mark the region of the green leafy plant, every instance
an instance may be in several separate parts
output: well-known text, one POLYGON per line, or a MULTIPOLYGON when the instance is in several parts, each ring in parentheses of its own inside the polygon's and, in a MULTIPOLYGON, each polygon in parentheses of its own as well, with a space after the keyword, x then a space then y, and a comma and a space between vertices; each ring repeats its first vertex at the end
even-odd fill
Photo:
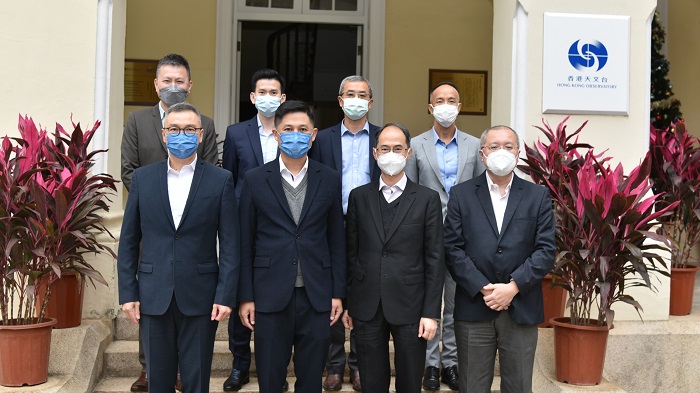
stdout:
POLYGON ((79 124, 74 124, 71 134, 57 124, 52 138, 45 129, 38 129, 31 118, 19 116, 20 138, 3 137, 0 149, 0 256, 0 273, 2 277, 2 294, 0 298, 0 322, 4 325, 30 324, 44 318, 53 283, 65 271, 74 270, 80 279, 88 279, 93 285, 97 282, 107 285, 103 277, 85 258, 88 254, 107 253, 116 257, 110 248, 99 243, 96 236, 102 232, 112 236, 104 225, 101 213, 109 210, 109 195, 116 191, 116 180, 105 174, 92 175, 90 171, 94 163, 94 156, 102 151, 89 151, 89 144, 100 123, 96 122, 90 130, 83 132, 79 124), (47 293, 37 314, 34 303, 38 292, 37 281, 45 278, 49 281, 47 293))

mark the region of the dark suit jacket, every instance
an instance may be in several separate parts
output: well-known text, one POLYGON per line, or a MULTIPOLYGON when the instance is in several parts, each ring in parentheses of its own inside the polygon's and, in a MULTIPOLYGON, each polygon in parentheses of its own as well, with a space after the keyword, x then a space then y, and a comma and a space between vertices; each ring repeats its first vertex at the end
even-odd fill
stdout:
POLYGON ((297 264, 300 262, 306 291, 314 309, 319 312, 331 311, 331 298, 344 298, 346 294, 346 264, 344 232, 341 199, 337 190, 341 187, 339 175, 331 169, 312 160, 309 161, 307 190, 298 226, 294 221, 283 189, 278 158, 260 167, 254 168, 246 173, 240 203, 242 257, 239 302, 254 301, 256 310, 270 313, 279 311, 288 305, 292 295, 297 274, 297 264))
MULTIPOLYGON (((319 131, 315 139, 309 152, 309 157, 335 170, 342 175, 342 155, 341 132, 341 122, 331 127, 319 131)), ((378 181, 381 172, 377 165, 373 155, 372 149, 376 146, 376 132, 381 128, 370 123, 369 126, 369 164, 371 181, 378 181)))
POLYGON ((381 300, 385 318, 390 324, 401 325, 418 323, 421 317, 440 318, 443 286, 445 276, 441 205, 438 193, 409 180, 402 194, 397 214, 386 237, 381 216, 379 198, 383 198, 376 181, 350 191, 346 225, 348 258, 350 279, 347 304, 350 316, 359 320, 368 321, 375 315, 381 300))
POLYGON ((132 184, 124 213, 118 255, 119 303, 140 301, 140 312, 150 315, 161 315, 165 313, 174 294, 181 313, 190 316, 211 314, 213 304, 235 307, 239 273, 240 251, 238 218, 231 174, 227 171, 197 159, 194 176, 180 225, 175 230, 168 193, 166 161, 139 168, 133 173, 132 184), (219 248, 217 259, 217 235, 219 248))
MULTIPOLYGON (((168 159, 168 151, 162 137, 162 124, 158 105, 130 113, 124 128, 121 145, 121 177, 126 189, 130 191, 133 171, 137 168, 168 159)), ((198 147, 197 153, 199 158, 212 164, 216 164, 218 159, 217 137, 212 119, 202 115, 202 124, 204 134, 202 142, 198 147)))
POLYGON ((473 321, 483 321, 496 319, 499 314, 486 306, 480 290, 489 283, 508 283, 512 277, 519 289, 507 311, 517 324, 537 324, 543 322, 543 310, 541 280, 552 268, 555 257, 555 223, 550 195, 545 188, 514 176, 500 234, 499 233, 486 179, 487 173, 481 175, 451 188, 445 224, 445 242, 447 266, 457 284, 454 316, 456 320, 473 321))
POLYGON ((228 126, 223 148, 223 159, 222 164, 223 168, 232 172, 234 181, 236 198, 240 200, 241 191, 243 187, 245 173, 249 170, 263 165, 264 162, 256 116, 246 121, 228 126))

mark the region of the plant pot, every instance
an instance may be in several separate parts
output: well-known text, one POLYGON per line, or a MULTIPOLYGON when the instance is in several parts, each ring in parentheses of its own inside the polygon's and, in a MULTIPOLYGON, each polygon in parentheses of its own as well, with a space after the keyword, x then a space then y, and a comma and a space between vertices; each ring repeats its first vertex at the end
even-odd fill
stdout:
MULTIPOLYGON (((80 325, 82 318, 83 300, 85 288, 85 280, 78 280, 75 272, 69 271, 67 272, 62 272, 61 278, 54 282, 47 308, 44 316, 47 318, 56 318, 58 323, 53 327, 59 329, 76 327, 80 325)), ((36 304, 37 315, 38 315, 47 289, 48 277, 42 277, 39 282, 39 293, 36 304)))
POLYGON ((669 313, 676 316, 689 315, 691 311, 693 300, 696 274, 700 267, 694 266, 683 268, 671 268, 670 303, 669 313))
POLYGON ((46 382, 48 378, 48 369, 51 339, 52 326, 58 322, 53 318, 45 319, 41 322, 29 325, 0 325, 0 385, 9 386, 37 385, 46 382))
POLYGON ((561 287, 556 287, 552 286, 552 281, 553 277, 552 274, 547 274, 542 281, 542 285, 544 309, 544 321, 538 326, 542 328, 548 328, 552 326, 549 321, 552 318, 560 317, 564 315, 566 302, 566 290, 561 287))
POLYGON ((549 320, 554 328, 555 350, 555 359, 556 379, 561 382, 577 385, 598 385, 602 379, 609 328, 606 326, 596 326, 595 321, 590 320, 591 325, 571 325, 569 317, 560 317, 549 320))

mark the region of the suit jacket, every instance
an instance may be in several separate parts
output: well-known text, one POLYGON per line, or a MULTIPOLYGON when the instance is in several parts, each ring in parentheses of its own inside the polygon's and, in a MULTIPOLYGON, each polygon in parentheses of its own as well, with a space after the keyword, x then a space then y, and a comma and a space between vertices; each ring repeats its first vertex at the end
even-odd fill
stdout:
MULTIPOLYGON (((319 131, 315 139, 309 152, 309 157, 337 171, 342 176, 342 165, 341 122, 331 127, 319 131)), ((370 123, 369 126, 369 159, 370 177, 371 181, 378 181, 381 172, 377 165, 373 155, 372 149, 376 146, 376 132, 381 128, 370 123)))
POLYGON ((232 172, 234 181, 236 197, 239 201, 244 182, 245 174, 248 170, 264 165, 264 162, 256 116, 246 121, 228 126, 224 142, 223 151, 223 159, 222 164, 223 168, 232 172))
POLYGON ((182 313, 189 316, 210 314, 213 304, 235 307, 239 273, 240 251, 238 218, 231 173, 198 159, 194 175, 181 221, 177 229, 174 225, 168 193, 166 161, 139 168, 133 173, 132 184, 124 213, 118 255, 119 303, 140 301, 140 312, 150 315, 161 315, 165 313, 174 295, 182 313), (217 259, 217 235, 219 248, 217 259))
POLYGON ((445 242, 447 266, 458 287, 456 292, 454 320, 475 321, 494 320, 499 314, 486 306, 480 290, 489 283, 507 283, 513 278, 520 291, 513 299, 507 311, 517 324, 537 324, 543 321, 543 310, 541 280, 552 268, 555 257, 555 225, 550 194, 545 188, 522 179, 514 175, 500 234, 499 234, 486 178, 484 174, 452 188, 445 223, 445 242))
POLYGON ((300 263, 306 291, 314 309, 319 312, 331 311, 331 298, 344 298, 346 294, 346 264, 344 230, 341 200, 339 192, 340 178, 336 172, 314 160, 309 160, 307 190, 298 225, 294 221, 283 187, 278 158, 262 166, 252 169, 246 173, 240 201, 242 255, 239 302, 254 301, 256 310, 270 313, 279 311, 288 305, 292 295, 297 275, 297 264, 300 263))
POLYGON ((350 316, 359 320, 368 321, 374 317, 381 302, 385 318, 390 324, 401 325, 418 323, 421 317, 440 318, 443 286, 445 274, 442 223, 439 198, 437 192, 408 181, 406 187, 401 196, 397 212, 386 237, 384 231, 379 198, 383 198, 377 182, 372 182, 351 191, 346 219, 346 225, 349 272, 349 290, 347 304, 350 316))
MULTIPOLYGON (((133 171, 137 168, 168 159, 167 147, 162 138, 162 124, 158 104, 154 106, 130 113, 125 126, 121 144, 121 177, 126 189, 130 191, 133 171)), ((217 137, 212 119, 203 115, 201 119, 204 134, 202 142, 198 147, 197 152, 199 159, 216 165, 218 157, 217 137)))
MULTIPOLYGON (((405 171, 410 180, 437 191, 440 196, 443 218, 445 217, 447 208, 448 196, 440 171, 438 164, 432 128, 410 140, 413 153, 406 165, 405 171)), ((477 176, 484 172, 485 167, 479 156, 480 144, 479 139, 456 129, 459 161, 455 185, 461 183, 477 176)))

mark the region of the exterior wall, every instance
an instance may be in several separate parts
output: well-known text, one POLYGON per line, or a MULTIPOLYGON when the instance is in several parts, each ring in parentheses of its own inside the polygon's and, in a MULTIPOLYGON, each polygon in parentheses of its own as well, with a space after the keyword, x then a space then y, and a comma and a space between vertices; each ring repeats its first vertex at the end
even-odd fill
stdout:
POLYGON ((443 0, 438 3, 421 0, 386 0, 385 65, 384 122, 396 121, 405 124, 414 136, 432 127, 433 119, 428 111, 429 69, 488 70, 487 116, 460 115, 456 121, 459 129, 477 136, 491 124, 492 104, 490 86, 494 76, 491 71, 493 5, 490 1, 443 0))
POLYGON ((700 20, 696 17, 700 11, 700 2, 694 1, 669 1, 668 10, 668 23, 666 29, 667 34, 666 39, 667 58, 670 62, 669 78, 673 87, 674 94, 681 102, 681 110, 689 131, 700 138, 700 95, 696 92, 700 91, 700 79, 698 75, 697 57, 700 52, 700 41, 696 39, 700 34, 700 20))

